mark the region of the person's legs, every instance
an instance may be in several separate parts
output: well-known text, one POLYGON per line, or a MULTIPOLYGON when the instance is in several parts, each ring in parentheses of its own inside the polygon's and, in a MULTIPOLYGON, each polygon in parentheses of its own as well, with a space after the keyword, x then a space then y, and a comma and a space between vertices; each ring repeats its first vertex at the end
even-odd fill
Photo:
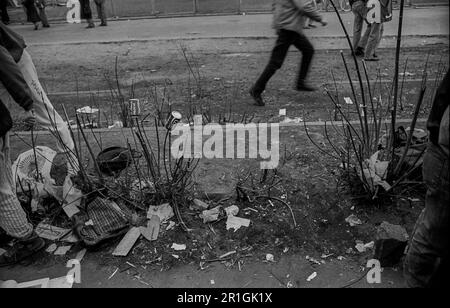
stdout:
POLYGON ((95 23, 94 25, 93 21, 92 13, 90 5, 90 0, 80 0, 81 14, 81 16, 82 18, 87 20, 88 24, 87 28, 93 28, 95 27, 95 23))
POLYGON ((24 77, 24 78, 32 92, 34 100, 34 108, 38 125, 50 131, 57 136, 57 146, 59 152, 71 152, 74 148, 74 144, 69 131, 68 126, 54 108, 41 85, 34 65, 31 57, 25 49, 22 57, 18 64, 24 77))
POLYGON ((107 26, 107 21, 105 5, 105 0, 95 0, 96 5, 99 19, 101 20, 101 22, 100 26, 107 26))
POLYGON ((12 174, 10 157, 9 138, 8 133, 5 137, 0 137, 0 227, 9 235, 18 239, 28 238, 33 233, 33 226, 28 221, 27 216, 20 204, 15 193, 15 182, 12 174))
POLYGON ((380 29, 379 39, 378 39, 375 50, 373 56, 376 57, 377 57, 376 52, 377 48, 378 49, 382 39, 384 32, 384 26, 382 22, 380 29))
POLYGON ((295 32, 284 30, 278 30, 278 38, 275 46, 272 52, 270 60, 268 64, 263 72, 253 87, 252 90, 255 95, 260 95, 265 89, 268 82, 277 70, 281 68, 283 64, 290 46, 292 43, 295 32))
POLYGON ((300 66, 297 82, 296 89, 299 90, 313 91, 315 89, 306 85, 306 80, 307 76, 315 51, 313 46, 305 35, 296 33, 295 38, 293 41, 294 46, 302 53, 302 60, 300 66))
POLYGON ((43 27, 48 28, 50 27, 46 13, 45 8, 46 7, 41 7, 43 8, 39 8, 39 11, 41 20, 43 27))
POLYGON ((377 59, 372 55, 374 55, 376 48, 379 43, 382 25, 381 23, 372 23, 370 27, 370 32, 365 50, 365 60, 372 60, 377 59))
POLYGON ((361 35, 363 27, 364 21, 364 17, 361 13, 360 11, 361 11, 360 5, 361 1, 359 1, 353 5, 352 9, 354 16, 353 37, 353 47, 355 51, 358 47, 361 39, 361 35))
POLYGON ((443 277, 442 271, 448 271, 449 235, 449 215, 450 197, 449 166, 449 158, 436 146, 430 143, 424 158, 423 169, 423 177, 428 189, 426 195, 425 208, 417 222, 415 231, 412 236, 404 266, 405 277, 408 286, 413 288, 422 287, 438 287, 440 282, 440 277, 443 277))

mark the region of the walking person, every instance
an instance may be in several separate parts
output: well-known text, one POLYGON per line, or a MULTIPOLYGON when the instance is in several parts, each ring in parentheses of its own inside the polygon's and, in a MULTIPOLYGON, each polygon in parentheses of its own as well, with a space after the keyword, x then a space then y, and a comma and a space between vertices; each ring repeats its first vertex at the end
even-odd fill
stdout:
POLYGON ((367 27, 370 27, 366 19, 367 12, 367 8, 366 6, 367 0, 350 0, 350 4, 354 15, 353 34, 353 46, 354 52, 356 56, 364 56, 364 48, 367 43, 367 37, 364 35, 363 39, 361 39, 362 32, 364 24, 367 24, 367 27))
MULTIPOLYGON (((87 29, 94 28, 95 28, 95 23, 94 25, 92 11, 90 5, 90 0, 80 0, 81 12, 81 18, 86 19, 88 23, 87 29)), ((106 0, 94 0, 94 1, 96 5, 98 16, 101 21, 100 27, 101 26, 107 26, 107 20, 105 4, 106 0)))
POLYGON ((93 1, 97 4, 96 5, 98 16, 101 22, 100 26, 107 26, 107 18, 105 4, 106 0, 95 0, 93 1))
POLYGON ((50 27, 46 13, 45 8, 46 10, 46 0, 36 0, 35 4, 39 11, 39 15, 43 26, 44 28, 48 28, 50 27))
MULTIPOLYGON (((15 181, 12 174, 10 157, 9 132, 12 126, 12 120, 9 111, 0 97, 0 226, 7 234, 15 239, 15 244, 0 257, 0 267, 13 265, 33 255, 41 250, 45 247, 45 241, 37 236, 32 225, 28 220, 27 216, 16 196, 16 190, 15 181)), ((31 126, 36 122, 36 118, 34 110, 34 97, 25 80, 18 64, 22 58, 25 46, 23 39, 7 29, 4 25, 0 24, 0 85, 4 86, 9 94, 25 111, 25 122, 31 126)))
POLYGON ((45 1, 41 0, 23 0, 22 3, 27 16, 27 21, 33 23, 34 25, 34 29, 37 30, 39 29, 39 25, 41 22, 43 27, 47 28, 49 27, 46 14, 45 11, 45 1))
POLYGON ((92 13, 90 5, 90 0, 79 0, 80 2, 81 17, 82 19, 86 19, 88 24, 87 29, 95 28, 95 25, 93 21, 92 13))
POLYGON ((1 21, 6 25, 8 25, 10 23, 10 19, 9 17, 7 7, 8 9, 8 0, 0 0, 0 5, 1 21))
POLYGON ((308 39, 303 33, 304 19, 308 17, 320 23, 324 26, 327 24, 311 3, 304 0, 274 0, 273 10, 273 28, 277 31, 278 37, 277 41, 272 53, 270 60, 265 69, 250 91, 250 94, 254 100, 256 106, 263 106, 265 105, 261 95, 264 91, 268 82, 277 70, 281 68, 291 45, 294 45, 298 50, 302 52, 302 59, 295 89, 299 91, 312 91, 316 90, 305 82, 314 53, 314 48, 308 39))
POLYGON ((423 179, 427 187, 425 202, 425 207, 418 220, 412 236, 404 266, 404 270, 407 286, 413 288, 443 288, 449 286, 448 278, 450 274, 449 261, 449 236, 450 226, 449 222, 450 202, 450 168, 449 164, 450 152, 450 134, 449 119, 450 97, 450 74, 448 71, 436 94, 427 124, 429 135, 429 142, 423 162, 423 179))

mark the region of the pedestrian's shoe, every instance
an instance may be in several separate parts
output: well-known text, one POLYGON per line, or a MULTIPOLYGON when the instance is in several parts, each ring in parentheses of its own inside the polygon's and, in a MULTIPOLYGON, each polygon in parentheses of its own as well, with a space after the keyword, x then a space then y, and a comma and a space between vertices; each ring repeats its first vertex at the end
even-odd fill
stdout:
POLYGON ((44 28, 50 28, 50 25, 48 24, 43 25, 44 28))
POLYGON ((35 24, 34 26, 34 30, 39 30, 39 24, 35 24))
POLYGON ((34 232, 28 239, 24 240, 17 241, 12 248, 3 254, 0 258, 0 267, 2 267, 14 265, 30 257, 40 251, 45 247, 45 241, 41 238, 39 238, 34 232))
POLYGON ((90 29, 95 28, 95 24, 91 22, 89 22, 87 27, 86 28, 86 29, 90 29))
POLYGON ((357 47, 354 53, 355 56, 359 57, 363 57, 364 55, 364 49, 361 47, 357 47))
POLYGON ((105 27, 107 26, 107 23, 106 22, 103 22, 98 26, 105 27))
POLYGON ((317 90, 317 89, 307 84, 305 81, 301 80, 302 81, 299 81, 296 87, 296 90, 299 91, 312 92, 317 90))
POLYGON ((254 105, 257 106, 265 106, 265 104, 262 98, 261 93, 258 94, 253 88, 249 92, 254 101, 254 105))

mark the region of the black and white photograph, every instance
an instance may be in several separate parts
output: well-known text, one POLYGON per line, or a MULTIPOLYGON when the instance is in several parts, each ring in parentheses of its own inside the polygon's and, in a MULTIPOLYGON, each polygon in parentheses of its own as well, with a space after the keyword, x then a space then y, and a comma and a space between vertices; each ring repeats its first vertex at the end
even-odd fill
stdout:
POLYGON ((449 0, 0 0, 0 289, 48 288, 53 289, 166 289, 160 296, 164 304, 274 304, 300 300, 300 294, 288 289, 440 289, 449 287, 450 133, 449 0))

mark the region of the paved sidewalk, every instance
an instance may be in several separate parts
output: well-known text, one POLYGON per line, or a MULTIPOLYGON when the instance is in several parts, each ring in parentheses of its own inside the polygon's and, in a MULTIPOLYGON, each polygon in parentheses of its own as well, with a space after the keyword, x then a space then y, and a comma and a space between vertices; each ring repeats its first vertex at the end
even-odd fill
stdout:
MULTIPOLYGON (((31 25, 14 25, 13 28, 24 36, 29 45, 81 44, 92 43, 108 43, 136 41, 146 41, 213 38, 263 38, 274 37, 275 33, 271 28, 272 15, 268 14, 253 15, 211 16, 172 18, 129 20, 110 22, 110 27, 104 27, 87 30, 84 24, 73 25, 67 24, 54 24, 50 29, 34 31, 31 25)), ((449 6, 418 9, 405 9, 403 36, 449 36, 449 6)), ((307 34, 311 37, 322 38, 336 38, 343 37, 344 33, 334 12, 323 13, 329 24, 326 28, 319 26, 315 29, 307 30, 307 34)), ((396 36, 397 32, 399 10, 395 10, 393 21, 385 24, 385 37, 396 36)), ((353 28, 353 13, 344 13, 342 16, 350 36, 353 28)))

